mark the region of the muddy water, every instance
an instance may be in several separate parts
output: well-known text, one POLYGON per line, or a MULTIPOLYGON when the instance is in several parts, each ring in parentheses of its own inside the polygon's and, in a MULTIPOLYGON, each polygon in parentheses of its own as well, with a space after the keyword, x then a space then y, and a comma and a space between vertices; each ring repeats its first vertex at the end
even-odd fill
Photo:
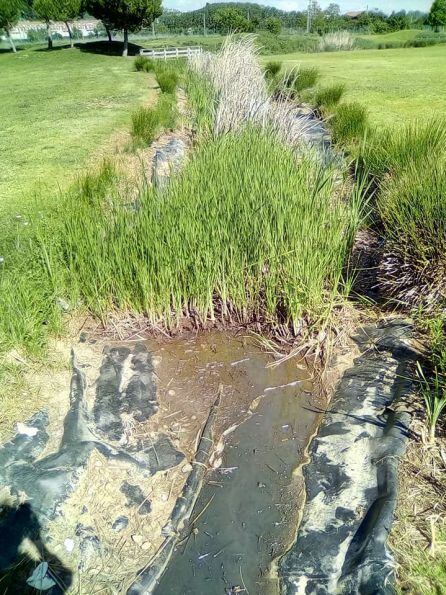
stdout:
POLYGON ((237 588, 251 594, 272 595, 279 592, 273 569, 273 561, 285 552, 294 535, 303 501, 304 487, 298 470, 306 446, 317 422, 309 370, 290 360, 276 367, 268 367, 272 359, 257 347, 251 339, 220 333, 209 333, 187 342, 174 341, 157 353, 161 360, 157 369, 160 390, 164 392, 164 401, 173 412, 180 408, 182 419, 199 418, 215 397, 219 384, 223 384, 223 395, 219 415, 217 435, 235 423, 240 425, 227 437, 220 467, 209 472, 192 517, 192 524, 185 533, 156 591, 157 595, 180 594, 204 595, 237 592, 237 588))

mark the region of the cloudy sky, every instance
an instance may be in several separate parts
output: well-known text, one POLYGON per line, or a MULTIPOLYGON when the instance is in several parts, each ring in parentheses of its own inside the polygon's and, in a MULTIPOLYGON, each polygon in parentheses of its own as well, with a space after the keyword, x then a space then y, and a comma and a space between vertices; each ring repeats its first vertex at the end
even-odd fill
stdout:
MULTIPOLYGON (((353 10, 365 10, 368 6, 370 10, 376 8, 388 12, 395 10, 422 10, 427 11, 433 0, 319 0, 319 4, 325 9, 332 1, 338 4, 343 12, 353 10)), ((308 4, 307 0, 258 0, 258 3, 279 8, 285 10, 304 10, 308 4)), ((174 8, 184 11, 191 10, 202 7, 206 2, 206 0, 163 0, 163 6, 170 8, 174 8)))

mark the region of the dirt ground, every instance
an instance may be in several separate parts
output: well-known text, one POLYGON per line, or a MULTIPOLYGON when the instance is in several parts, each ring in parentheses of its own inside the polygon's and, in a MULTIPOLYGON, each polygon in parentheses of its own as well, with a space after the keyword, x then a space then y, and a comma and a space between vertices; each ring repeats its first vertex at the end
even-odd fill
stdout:
POLYGON ((421 419, 414 419, 413 430, 419 438, 409 441, 407 453, 399 468, 399 490, 395 522, 390 537, 390 546, 396 556, 397 568, 398 592, 422 595, 446 593, 446 436, 440 432, 435 444, 429 444, 425 439, 425 426, 421 419))

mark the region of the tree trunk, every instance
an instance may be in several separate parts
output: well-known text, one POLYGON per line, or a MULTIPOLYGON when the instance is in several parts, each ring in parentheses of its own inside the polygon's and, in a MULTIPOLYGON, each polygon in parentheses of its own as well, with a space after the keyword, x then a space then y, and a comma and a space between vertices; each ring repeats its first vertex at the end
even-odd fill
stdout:
POLYGON ((68 21, 65 22, 67 29, 69 35, 70 43, 71 48, 75 47, 74 46, 72 32, 68 21))
POLYGON ((128 55, 128 30, 126 29, 124 29, 124 40, 122 56, 125 57, 129 56, 128 55))
POLYGON ((111 44, 112 40, 113 42, 112 37, 112 33, 110 29, 109 29, 107 25, 104 24, 104 26, 106 30, 108 36, 108 40, 111 44))
POLYGON ((46 23, 47 32, 48 44, 48 48, 49 50, 53 49, 53 41, 49 22, 46 23))
POLYGON ((13 40, 11 35, 9 29, 6 29, 6 33, 10 43, 12 51, 15 53, 17 53, 16 47, 13 40))

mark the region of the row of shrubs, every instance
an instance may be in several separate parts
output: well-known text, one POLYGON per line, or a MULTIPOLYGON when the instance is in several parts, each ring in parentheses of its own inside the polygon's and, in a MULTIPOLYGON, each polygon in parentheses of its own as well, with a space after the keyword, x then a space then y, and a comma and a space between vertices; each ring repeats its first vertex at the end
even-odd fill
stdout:
POLYGON ((435 34, 422 32, 418 34, 415 38, 406 41, 400 40, 386 40, 382 41, 362 38, 357 38, 355 44, 360 49, 394 49, 415 47, 428 47, 446 43, 446 34, 438 33, 435 34))
POLYGON ((152 60, 144 56, 138 56, 134 62, 134 67, 136 71, 143 72, 153 72, 161 92, 161 95, 154 107, 146 107, 142 106, 135 111, 132 115, 132 123, 131 132, 133 140, 135 146, 145 146, 150 145, 157 136, 165 129, 174 129, 177 118, 177 112, 175 94, 179 79, 177 64, 168 64, 164 62, 152 60))

